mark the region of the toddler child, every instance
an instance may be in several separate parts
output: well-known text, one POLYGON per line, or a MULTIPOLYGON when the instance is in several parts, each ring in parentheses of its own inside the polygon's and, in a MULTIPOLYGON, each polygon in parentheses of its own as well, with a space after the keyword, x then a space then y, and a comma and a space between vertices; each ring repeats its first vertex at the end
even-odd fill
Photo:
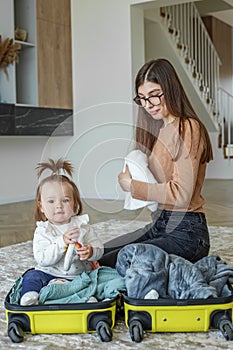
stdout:
POLYGON ((103 245, 94 232, 91 226, 87 224, 89 220, 88 215, 81 215, 82 211, 82 204, 77 186, 72 180, 73 166, 67 161, 60 159, 55 163, 51 158, 49 161, 38 164, 38 178, 46 169, 53 173, 41 180, 37 189, 35 214, 36 226, 33 241, 33 249, 34 257, 37 263, 36 268, 26 272, 23 277, 20 305, 33 305, 38 304, 40 290, 55 278, 59 278, 68 280, 72 280, 79 274, 85 271, 87 272, 92 270, 95 262, 101 258, 103 254, 103 245), (69 245, 76 245, 75 249, 67 264, 66 254, 69 245))

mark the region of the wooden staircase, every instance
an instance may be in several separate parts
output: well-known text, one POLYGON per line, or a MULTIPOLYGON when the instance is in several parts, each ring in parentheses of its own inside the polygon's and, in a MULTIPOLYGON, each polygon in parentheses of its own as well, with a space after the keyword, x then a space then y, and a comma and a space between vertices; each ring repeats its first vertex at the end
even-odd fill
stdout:
POLYGON ((191 76, 194 84, 199 90, 200 97, 205 105, 218 130, 218 147, 223 149, 223 157, 229 159, 233 158, 233 96, 220 87, 219 73, 219 69, 221 62, 217 52, 194 3, 186 3, 177 5, 160 7, 160 16, 162 25, 165 26, 171 39, 175 43, 180 58, 187 67, 187 70, 191 76))

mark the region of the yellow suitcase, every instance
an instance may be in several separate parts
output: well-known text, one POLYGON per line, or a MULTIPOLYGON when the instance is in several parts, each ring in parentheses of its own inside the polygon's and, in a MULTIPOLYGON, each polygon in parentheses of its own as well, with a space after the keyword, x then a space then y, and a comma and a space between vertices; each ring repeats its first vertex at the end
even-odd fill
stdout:
POLYGON ((10 303, 10 296, 12 289, 11 289, 5 299, 6 318, 8 330, 7 330, 9 338, 15 343, 23 342, 24 338, 24 333, 39 334, 55 334, 59 333, 63 334, 76 333, 87 333, 96 332, 104 343, 112 340, 112 329, 115 324, 115 320, 118 301, 118 298, 111 299, 106 301, 86 303, 66 304, 32 305, 34 306, 22 306, 10 303))
POLYGON ((220 329, 226 340, 233 340, 232 309, 233 311, 233 295, 225 298, 199 299, 180 300, 168 299, 148 300, 130 298, 126 296, 123 297, 125 317, 125 323, 129 330, 132 341, 137 342, 143 341, 143 331, 154 332, 206 332, 210 329, 220 329))

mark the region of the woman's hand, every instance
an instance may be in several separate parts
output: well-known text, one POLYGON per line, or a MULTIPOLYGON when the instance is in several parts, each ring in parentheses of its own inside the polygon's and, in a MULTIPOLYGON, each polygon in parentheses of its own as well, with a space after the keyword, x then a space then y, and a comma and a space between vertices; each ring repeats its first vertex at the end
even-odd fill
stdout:
POLYGON ((90 258, 91 256, 92 258, 93 253, 93 249, 91 245, 87 244, 88 245, 85 245, 77 249, 77 254, 78 254, 81 261, 84 260, 86 260, 90 258))
POLYGON ((123 191, 127 192, 131 192, 131 185, 132 177, 129 170, 128 165, 126 165, 125 172, 121 172, 118 176, 118 181, 123 191))
POLYGON ((74 226, 63 234, 63 239, 66 245, 74 243, 77 241, 79 236, 80 230, 78 227, 74 226))

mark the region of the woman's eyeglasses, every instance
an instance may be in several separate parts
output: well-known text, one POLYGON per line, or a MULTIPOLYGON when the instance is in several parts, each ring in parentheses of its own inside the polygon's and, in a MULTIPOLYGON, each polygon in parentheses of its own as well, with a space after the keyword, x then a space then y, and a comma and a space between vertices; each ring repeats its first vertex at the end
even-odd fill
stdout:
POLYGON ((132 100, 138 105, 144 107, 146 107, 146 102, 148 101, 151 105, 156 106, 160 104, 161 104, 161 98, 164 94, 165 93, 160 93, 160 94, 152 96, 145 98, 147 97, 141 97, 137 96, 132 100))

